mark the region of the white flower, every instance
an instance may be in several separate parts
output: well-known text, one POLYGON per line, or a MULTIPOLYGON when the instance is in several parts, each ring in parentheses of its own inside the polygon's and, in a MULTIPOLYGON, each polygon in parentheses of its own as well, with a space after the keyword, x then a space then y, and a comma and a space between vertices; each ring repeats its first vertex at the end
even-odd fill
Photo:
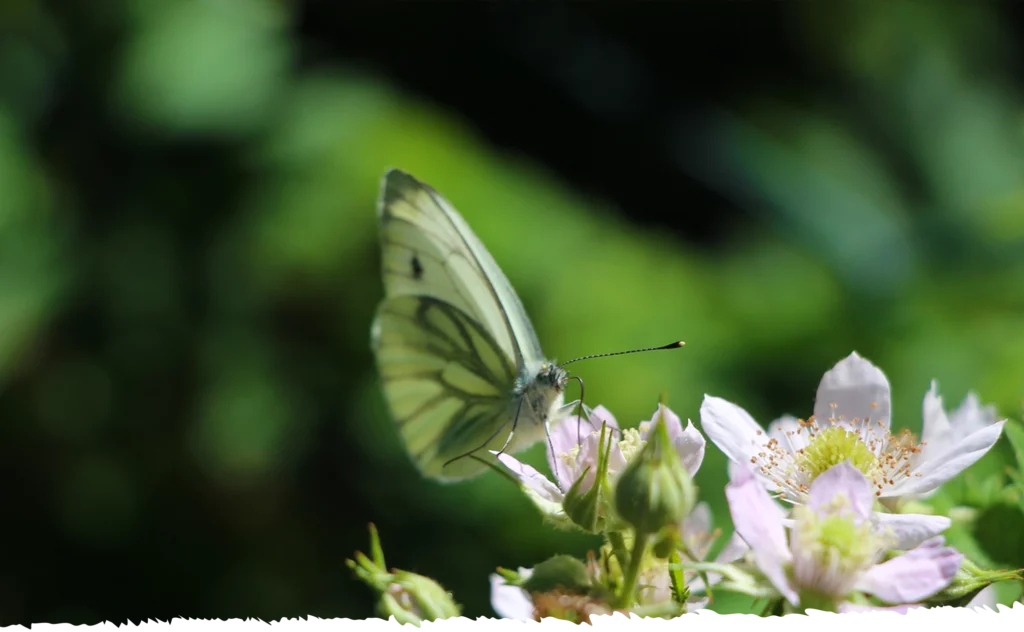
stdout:
MULTIPOLYGON (((766 485, 783 499, 796 505, 806 502, 808 491, 816 478, 831 467, 848 460, 869 479, 877 498, 894 498, 933 491, 981 458, 996 443, 1005 421, 996 422, 992 409, 981 409, 973 395, 948 421, 933 387, 925 397, 924 442, 918 445, 908 431, 892 435, 890 427, 890 386, 883 372, 854 352, 825 374, 817 391, 813 416, 805 422, 787 415, 770 424, 767 433, 742 408, 717 397, 705 396, 700 415, 706 435, 735 463, 751 463, 766 485)), ((914 522, 922 525, 922 537, 931 537, 939 525, 934 516, 930 528, 925 517, 878 515, 876 520, 914 522)))
POLYGON ((615 417, 602 405, 590 411, 583 427, 579 427, 574 416, 566 417, 551 432, 547 453, 547 459, 555 480, 550 480, 534 468, 507 454, 501 454, 497 457, 519 481, 521 487, 545 516, 560 524, 571 523, 562 508, 566 493, 580 477, 584 476, 579 491, 584 494, 594 483, 600 450, 601 427, 604 423, 613 437, 608 460, 608 476, 611 481, 645 445, 659 415, 663 415, 670 439, 688 473, 693 477, 702 463, 706 442, 690 421, 683 427, 678 416, 666 406, 660 404, 651 420, 643 422, 635 429, 620 430, 615 417))
MULTIPOLYGON (((521 588, 507 583, 499 574, 490 574, 491 590, 491 603, 492 607, 499 617, 527 621, 535 620, 535 608, 529 593, 521 588)), ((529 578, 533 570, 520 567, 518 571, 520 577, 525 580, 529 578)))
POLYGON ((881 562, 890 545, 889 539, 875 530, 870 520, 873 496, 869 480, 848 461, 830 468, 813 482, 805 505, 796 507, 788 539, 781 509, 774 503, 760 481, 749 467, 736 467, 726 493, 736 530, 749 545, 754 562, 778 593, 792 605, 835 610, 848 606, 847 601, 855 591, 870 594, 890 605, 912 604, 928 597, 950 584, 964 557, 952 548, 945 547, 941 536, 929 539, 903 555, 881 562))

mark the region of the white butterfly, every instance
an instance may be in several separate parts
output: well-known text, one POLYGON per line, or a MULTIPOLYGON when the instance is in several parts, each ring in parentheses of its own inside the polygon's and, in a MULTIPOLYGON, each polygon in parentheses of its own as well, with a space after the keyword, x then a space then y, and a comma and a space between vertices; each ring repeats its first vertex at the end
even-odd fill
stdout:
POLYGON ((385 298, 379 306, 372 330, 372 340, 388 404, 408 451, 421 472, 436 479, 451 481, 474 477, 496 460, 490 451, 517 452, 545 438, 545 430, 562 420, 576 403, 563 404, 563 392, 569 377, 565 370, 544 357, 533 328, 518 296, 488 251, 453 206, 432 188, 401 171, 391 170, 384 175, 378 208, 385 298))

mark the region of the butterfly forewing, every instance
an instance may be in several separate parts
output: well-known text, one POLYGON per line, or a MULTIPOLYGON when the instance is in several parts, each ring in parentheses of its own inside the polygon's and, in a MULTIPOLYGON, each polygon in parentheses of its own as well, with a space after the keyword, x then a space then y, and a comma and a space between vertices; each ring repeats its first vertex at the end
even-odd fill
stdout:
POLYGON ((385 175, 380 208, 383 241, 395 242, 397 247, 391 250, 385 242, 385 283, 388 295, 423 295, 426 286, 430 295, 455 305, 481 322, 518 365, 533 365, 544 360, 537 336, 518 296, 496 262, 454 207, 434 189, 401 171, 391 170, 385 175), (413 261, 416 252, 424 252, 440 266, 430 270, 422 260, 413 261), (404 272, 389 279, 389 269, 404 272))
POLYGON ((528 383, 544 361, 536 335, 512 286, 458 212, 436 191, 403 172, 392 170, 384 176, 379 211, 385 298, 378 310, 373 337, 386 397, 408 451, 423 473, 440 479, 456 480, 477 474, 486 467, 479 460, 493 460, 487 449, 500 450, 516 421, 516 441, 509 449, 521 447, 544 437, 534 409, 519 416, 521 400, 516 391, 517 377, 528 383), (475 457, 444 463, 478 449, 475 457))

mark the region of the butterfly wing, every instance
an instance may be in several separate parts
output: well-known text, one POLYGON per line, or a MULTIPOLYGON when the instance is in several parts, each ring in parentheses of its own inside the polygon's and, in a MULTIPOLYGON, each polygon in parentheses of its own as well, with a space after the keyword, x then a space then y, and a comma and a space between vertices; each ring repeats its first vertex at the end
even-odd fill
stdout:
POLYGON ((482 324, 519 367, 542 362, 544 358, 537 336, 518 296, 496 262, 456 209, 434 189, 401 171, 392 169, 384 176, 379 209, 379 218, 384 259, 384 282, 387 296, 431 296, 455 306, 482 324))
MULTIPOLYGON (((501 449, 523 400, 515 395, 517 377, 532 375, 543 361, 537 337, 519 299, 494 260, 455 209, 436 191, 401 171, 391 170, 384 176, 379 211, 385 295, 374 324, 373 338, 385 395, 410 455, 423 473, 443 480, 458 480, 480 473, 486 466, 479 460, 493 460, 486 449, 474 456, 444 465, 450 460, 481 448, 501 449)), ((539 438, 528 423, 517 428, 517 449, 539 438)))

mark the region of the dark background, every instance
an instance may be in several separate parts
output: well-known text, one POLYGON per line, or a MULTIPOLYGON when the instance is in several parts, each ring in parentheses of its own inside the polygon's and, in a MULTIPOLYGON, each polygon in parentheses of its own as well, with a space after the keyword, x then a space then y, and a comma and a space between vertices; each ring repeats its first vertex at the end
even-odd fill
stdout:
MULTIPOLYGON (((453 487, 422 480, 407 461, 383 408, 368 345, 369 322, 381 294, 373 207, 380 176, 390 165, 407 169, 445 194, 463 213, 519 290, 548 353, 559 359, 686 339, 685 351, 580 364, 589 402, 607 404, 626 425, 649 418, 660 395, 694 422, 705 391, 739 402, 764 424, 785 411, 807 416, 820 375, 854 348, 884 369, 893 385, 896 426, 919 430, 921 399, 934 377, 951 408, 971 389, 1017 418, 1024 400, 1024 128, 1019 61, 1021 3, 868 2, 492 3, 110 2, 9 0, 0 7, 0 521, 0 624, 186 617, 371 617, 373 595, 353 580, 343 560, 367 546, 366 523, 378 524, 389 564, 438 578, 474 616, 490 615, 487 576, 497 566, 531 566, 556 552, 584 553, 594 541, 550 530, 515 488, 494 475, 453 487)), ((712 447, 697 482, 724 528, 724 459, 712 447)), ((1007 461, 1003 445, 947 492, 949 502, 971 504, 978 477, 1000 472, 1007 461)), ((994 564, 1024 566, 1024 543, 1011 532, 981 538, 994 564)))

